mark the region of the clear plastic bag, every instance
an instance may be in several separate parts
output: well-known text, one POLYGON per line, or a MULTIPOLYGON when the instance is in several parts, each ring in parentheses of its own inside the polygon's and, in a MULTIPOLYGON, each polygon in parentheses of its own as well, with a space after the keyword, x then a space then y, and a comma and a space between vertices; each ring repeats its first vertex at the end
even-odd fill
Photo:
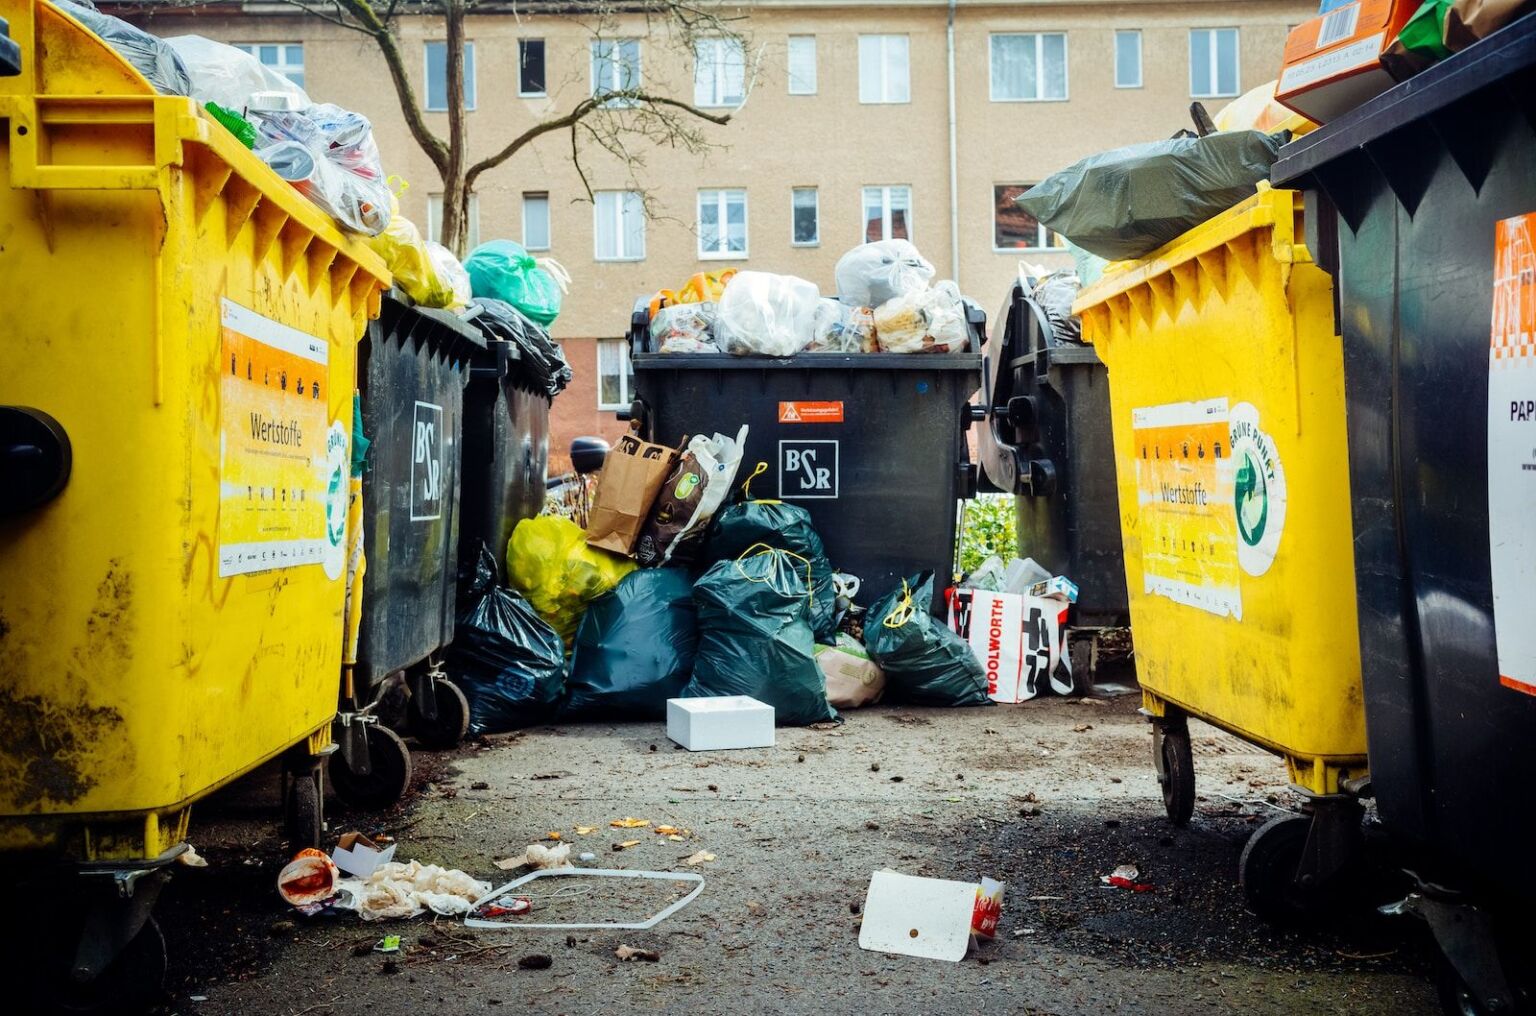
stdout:
POLYGON ((250 110, 250 118, 258 133, 256 153, 281 176, 345 228, 371 236, 380 234, 388 225, 393 196, 385 180, 377 146, 367 117, 330 104, 316 104, 301 111, 281 110, 250 110))
POLYGON ((118 18, 99 12, 91 2, 80 3, 73 0, 53 0, 57 6, 103 40, 150 83, 160 94, 187 96, 191 94, 192 83, 182 59, 166 42, 118 18))
POLYGON ((1072 313, 1072 305, 1082 287, 1075 269, 1062 269, 1044 276, 1033 287, 1032 297, 1044 312, 1051 325, 1055 344, 1082 344, 1081 320, 1072 313))
POLYGON ((804 349, 812 339, 815 310, 821 294, 815 284, 793 276, 741 270, 727 284, 718 304, 715 328, 716 342, 727 352, 740 355, 790 356, 804 349))
POLYGON ((720 352, 713 338, 713 329, 717 312, 717 303, 706 302, 678 304, 659 308, 652 317, 649 328, 651 348, 663 353, 720 352))
POLYGON ((165 43, 179 56, 189 75, 191 97, 206 104, 212 102, 238 113, 244 113, 250 103, 250 95, 260 92, 281 92, 290 96, 294 105, 302 109, 312 104, 304 90, 283 75, 262 64, 255 56, 231 46, 196 35, 183 35, 164 39, 165 43))
POLYGON ((868 243, 855 247, 843 255, 836 264, 835 277, 839 298, 852 306, 876 307, 900 296, 926 289, 935 275, 935 269, 909 241, 897 239, 868 243))
POLYGON ((848 354, 877 351, 877 344, 873 313, 868 307, 855 307, 830 298, 823 298, 818 301, 814 317, 812 340, 806 350, 810 352, 848 354))
POLYGON ((930 288, 912 292, 887 302, 876 308, 873 315, 877 338, 881 351, 893 353, 935 353, 964 352, 970 342, 963 298, 953 282, 943 281, 930 288))
POLYGON ((448 302, 437 305, 456 313, 461 313, 468 309, 472 295, 470 278, 465 268, 449 249, 438 243, 428 240, 425 245, 428 258, 437 276, 451 295, 448 302))

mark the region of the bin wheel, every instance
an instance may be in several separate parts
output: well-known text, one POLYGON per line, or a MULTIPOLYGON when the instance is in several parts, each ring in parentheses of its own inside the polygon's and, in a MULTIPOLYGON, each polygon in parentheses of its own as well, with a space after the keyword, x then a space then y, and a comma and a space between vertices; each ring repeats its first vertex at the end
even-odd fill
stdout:
POLYGON ((1196 797, 1194 768, 1191 740, 1187 726, 1162 728, 1157 740, 1156 750, 1160 753, 1161 768, 1160 779, 1165 810, 1170 821, 1176 826, 1183 827, 1192 819, 1196 797))
POLYGON ((380 810, 398 802, 408 789, 412 771, 410 752, 402 739, 382 724, 373 723, 366 725, 366 743, 372 770, 366 774, 355 773, 348 767, 343 751, 331 754, 329 769, 331 785, 338 799, 348 806, 362 810, 380 810))
POLYGON ((1279 815, 1267 822, 1252 834, 1242 851, 1239 868, 1240 883, 1252 909, 1262 917, 1274 923, 1295 924, 1318 914, 1330 897, 1323 886, 1298 884, 1297 878, 1313 819, 1305 815, 1279 815))
POLYGON ((316 764, 313 769, 300 771, 290 774, 285 805, 285 825, 292 853, 308 848, 321 848, 324 831, 323 804, 323 794, 320 781, 323 769, 316 764))
POLYGON ((433 750, 449 749, 460 743, 468 731, 470 717, 468 700, 463 690, 449 680, 438 676, 433 682, 436 700, 436 718, 428 720, 421 715, 415 697, 411 699, 410 731, 423 747, 433 750))
POLYGON ((69 971, 74 955, 74 936, 66 936, 58 953, 60 961, 45 984, 38 984, 38 1005, 45 1011, 55 1013, 111 1013, 144 1011, 158 1001, 163 992, 168 963, 165 939, 154 918, 150 915, 136 933, 98 976, 84 983, 74 981, 69 971))

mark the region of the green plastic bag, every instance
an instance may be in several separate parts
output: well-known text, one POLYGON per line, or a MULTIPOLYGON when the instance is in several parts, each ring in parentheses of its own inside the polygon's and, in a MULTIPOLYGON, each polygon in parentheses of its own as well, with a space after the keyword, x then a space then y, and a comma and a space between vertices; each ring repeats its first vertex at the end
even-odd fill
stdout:
POLYGON ((463 264, 469 275, 474 298, 502 299, 532 320, 546 327, 553 323, 561 309, 563 291, 560 281, 520 245, 509 240, 495 240, 477 246, 463 264))
POLYGON ((835 641, 836 593, 833 578, 833 567, 828 559, 821 539, 813 526, 808 512, 797 506, 774 500, 749 500, 730 505, 718 515, 706 546, 705 561, 712 562, 735 559, 750 547, 759 543, 798 554, 809 563, 811 575, 810 621, 817 640, 830 645, 835 641))
POLYGON ((687 571, 678 567, 639 570, 626 576, 614 590, 590 604, 577 633, 568 682, 568 694, 560 709, 559 719, 665 719, 667 699, 677 697, 692 676, 698 639, 697 609, 693 597, 693 583, 687 571))
POLYGON ((208 101, 203 105, 206 111, 241 142, 247 149, 254 148, 257 136, 254 126, 241 115, 214 102, 208 101))
POLYGON ((700 634, 692 679, 679 697, 749 696, 773 707, 778 725, 804 725, 836 719, 837 714, 827 701, 824 677, 815 657, 815 642, 807 611, 808 592, 807 561, 793 553, 760 545, 738 559, 719 562, 709 568, 694 586, 700 634))
POLYGON ((1447 14, 1452 5, 1452 0, 1425 0, 1411 16, 1398 35, 1397 41, 1407 52, 1434 62, 1451 55, 1444 42, 1444 27, 1447 14))
POLYGON ((875 604, 870 610, 864 630, 866 650, 886 674, 886 701, 933 706, 977 706, 990 704, 985 672, 967 642, 934 618, 926 606, 932 602, 934 577, 932 571, 918 574, 875 604))

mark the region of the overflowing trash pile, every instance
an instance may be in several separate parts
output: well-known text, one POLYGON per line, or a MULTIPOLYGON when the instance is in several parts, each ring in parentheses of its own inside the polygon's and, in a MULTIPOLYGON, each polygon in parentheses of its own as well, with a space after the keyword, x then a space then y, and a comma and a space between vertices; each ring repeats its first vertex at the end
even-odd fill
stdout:
POLYGON ((711 353, 787 357, 803 353, 844 354, 875 353, 942 353, 966 351, 969 341, 965 300, 953 281, 934 282, 935 269, 909 241, 897 239, 862 244, 845 253, 835 267, 837 298, 822 296, 816 284, 797 277, 766 272, 733 270, 695 275, 678 290, 662 290, 645 302, 648 325, 648 350, 661 353, 711 353))

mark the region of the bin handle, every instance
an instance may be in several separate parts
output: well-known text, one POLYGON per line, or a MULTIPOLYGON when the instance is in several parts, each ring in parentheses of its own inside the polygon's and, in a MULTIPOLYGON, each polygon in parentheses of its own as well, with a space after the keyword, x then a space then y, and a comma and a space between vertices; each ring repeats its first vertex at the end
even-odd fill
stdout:
MULTIPOLYGON (((182 113, 173 103, 157 104, 152 96, 84 96, 80 97, 0 96, 0 117, 10 120, 11 178, 14 187, 43 190, 160 190, 162 178, 161 166, 180 162, 180 132, 182 113), (80 165, 54 165, 40 159, 41 136, 52 125, 104 123, 152 127, 156 147, 154 164, 80 165)), ((194 119, 193 134, 202 126, 194 119)))

